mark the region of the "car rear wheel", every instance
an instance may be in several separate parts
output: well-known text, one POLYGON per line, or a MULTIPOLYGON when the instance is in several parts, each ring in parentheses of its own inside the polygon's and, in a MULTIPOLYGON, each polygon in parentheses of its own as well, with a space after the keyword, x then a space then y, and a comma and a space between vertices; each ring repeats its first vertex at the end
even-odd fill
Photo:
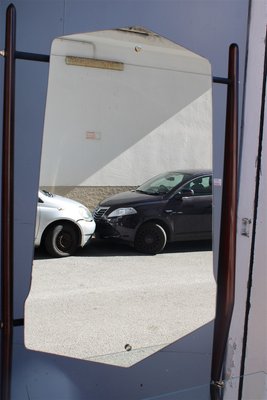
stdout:
POLYGON ((156 254, 162 251, 166 244, 167 240, 167 236, 165 231, 161 225, 154 223, 150 222, 142 225, 137 232, 135 239, 134 246, 137 251, 148 254, 156 254))
POLYGON ((53 226, 48 232, 45 239, 45 247, 47 251, 51 256, 56 257, 63 257, 73 255, 77 249, 79 244, 79 238, 76 229, 71 224, 67 223, 60 223, 60 224, 53 226))

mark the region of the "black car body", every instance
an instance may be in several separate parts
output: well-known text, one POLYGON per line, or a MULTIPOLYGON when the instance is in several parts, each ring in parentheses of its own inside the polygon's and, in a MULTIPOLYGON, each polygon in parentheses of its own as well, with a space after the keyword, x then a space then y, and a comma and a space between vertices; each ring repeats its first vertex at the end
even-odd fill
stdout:
POLYGON ((212 175, 210 170, 187 170, 183 171, 172 171, 156 176, 134 190, 117 194, 103 200, 94 211, 93 215, 96 223, 96 236, 100 238, 119 239, 132 245, 140 252, 151 254, 159 253, 165 246, 166 242, 177 241, 211 239, 212 233, 212 175))

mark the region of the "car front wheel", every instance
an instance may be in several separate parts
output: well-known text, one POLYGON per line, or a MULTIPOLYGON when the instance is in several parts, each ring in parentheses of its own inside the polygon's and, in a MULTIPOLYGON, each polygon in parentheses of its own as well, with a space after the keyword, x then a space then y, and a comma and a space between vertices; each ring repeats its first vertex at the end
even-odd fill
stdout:
POLYGON ((74 254, 78 247, 79 243, 79 238, 76 229, 71 224, 67 223, 60 223, 60 224, 53 226, 48 232, 45 239, 45 246, 46 250, 51 256, 56 257, 64 257, 69 256, 74 254))
POLYGON ((137 232, 135 239, 134 246, 137 251, 148 254, 156 254, 162 251, 166 244, 167 240, 167 236, 165 231, 160 224, 149 222, 142 225, 137 232))

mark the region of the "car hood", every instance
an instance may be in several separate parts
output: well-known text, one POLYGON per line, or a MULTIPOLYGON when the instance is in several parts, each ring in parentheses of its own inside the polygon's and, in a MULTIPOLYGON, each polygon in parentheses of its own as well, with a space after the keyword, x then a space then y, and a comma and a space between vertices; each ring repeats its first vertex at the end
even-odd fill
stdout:
POLYGON ((103 200, 99 205, 105 207, 117 206, 128 205, 126 206, 133 205, 139 203, 151 201, 152 202, 156 202, 162 199, 164 197, 162 196, 158 196, 150 195, 134 191, 129 191, 125 192, 122 192, 109 197, 103 200))
POLYGON ((54 194, 53 194, 50 196, 48 196, 44 194, 41 192, 39 192, 39 196, 43 202, 43 204, 47 205, 51 207, 61 208, 66 207, 76 207, 83 206, 82 204, 74 200, 64 197, 54 194))

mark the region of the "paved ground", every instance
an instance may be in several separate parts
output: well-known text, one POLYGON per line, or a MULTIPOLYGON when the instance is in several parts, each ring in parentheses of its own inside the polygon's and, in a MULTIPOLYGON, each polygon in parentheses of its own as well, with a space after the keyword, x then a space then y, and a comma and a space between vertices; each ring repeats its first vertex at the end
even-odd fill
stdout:
POLYGON ((170 244, 163 253, 153 256, 140 255, 129 247, 94 241, 85 248, 80 250, 76 256, 62 259, 47 258, 41 251, 36 252, 33 269, 31 293, 26 303, 25 320, 26 324, 25 339, 27 346, 35 349, 84 359, 104 362, 122 366, 129 366, 174 342, 214 318, 215 288, 212 266, 212 254, 209 243, 170 244))

